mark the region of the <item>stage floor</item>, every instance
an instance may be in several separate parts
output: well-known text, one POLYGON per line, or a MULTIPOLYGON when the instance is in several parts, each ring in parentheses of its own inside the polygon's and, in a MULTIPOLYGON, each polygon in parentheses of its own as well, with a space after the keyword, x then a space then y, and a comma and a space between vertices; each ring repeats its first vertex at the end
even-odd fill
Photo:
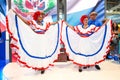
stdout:
POLYGON ((99 64, 101 68, 101 70, 97 70, 93 67, 87 69, 83 69, 83 71, 81 72, 78 71, 78 66, 75 65, 70 62, 57 62, 56 61, 55 66, 51 67, 46 70, 44 74, 41 74, 38 70, 38 72, 31 69, 21 67, 16 63, 10 63, 5 66, 3 70, 3 73, 6 78, 5 80, 120 80, 120 64, 114 63, 116 62, 109 60, 107 60, 99 64))

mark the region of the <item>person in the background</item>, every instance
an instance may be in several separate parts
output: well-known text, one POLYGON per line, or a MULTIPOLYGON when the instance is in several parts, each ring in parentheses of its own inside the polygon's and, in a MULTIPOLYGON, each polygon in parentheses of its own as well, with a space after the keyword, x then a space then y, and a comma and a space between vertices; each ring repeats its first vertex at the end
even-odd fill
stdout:
POLYGON ((90 18, 88 22, 89 25, 95 25, 97 27, 101 27, 102 26, 102 22, 101 22, 97 20, 96 21, 97 15, 97 13, 95 12, 91 12, 89 16, 90 18))
POLYGON ((119 28, 116 22, 113 22, 112 25, 112 30, 113 36, 111 44, 111 47, 112 45, 114 49, 110 51, 111 55, 118 55, 119 51, 118 53, 119 49, 119 39, 118 34, 119 34, 118 30, 119 28))

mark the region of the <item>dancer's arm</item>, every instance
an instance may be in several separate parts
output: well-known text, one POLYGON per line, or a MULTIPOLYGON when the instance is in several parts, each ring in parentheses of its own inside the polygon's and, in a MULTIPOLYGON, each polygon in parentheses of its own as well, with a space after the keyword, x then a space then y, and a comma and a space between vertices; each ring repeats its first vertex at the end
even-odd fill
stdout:
POLYGON ((105 26, 109 20, 110 19, 105 19, 102 26, 105 26))
POLYGON ((73 30, 74 30, 74 27, 69 24, 65 21, 66 25, 73 30))
POLYGON ((14 10, 13 11, 22 21, 28 25, 30 25, 30 22, 19 14, 14 10))
POLYGON ((50 22, 50 25, 54 25, 58 23, 59 22, 50 22))

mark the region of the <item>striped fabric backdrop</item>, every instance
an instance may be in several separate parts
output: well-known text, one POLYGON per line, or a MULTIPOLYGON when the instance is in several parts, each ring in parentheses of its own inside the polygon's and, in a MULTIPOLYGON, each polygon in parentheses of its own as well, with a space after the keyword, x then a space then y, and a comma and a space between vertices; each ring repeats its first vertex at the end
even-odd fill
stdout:
POLYGON ((80 24, 80 17, 84 14, 88 15, 91 13, 89 12, 96 11, 98 14, 97 19, 101 21, 102 21, 103 18, 104 20, 105 14, 105 0, 67 0, 67 22, 72 25, 75 26, 79 24, 80 24))

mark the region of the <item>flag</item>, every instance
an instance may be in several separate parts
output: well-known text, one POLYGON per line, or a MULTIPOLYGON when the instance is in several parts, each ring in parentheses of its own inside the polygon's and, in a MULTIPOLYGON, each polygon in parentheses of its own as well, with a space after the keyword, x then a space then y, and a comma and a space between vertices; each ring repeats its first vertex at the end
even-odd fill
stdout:
POLYGON ((24 16, 26 16, 24 12, 30 13, 33 12, 40 10, 40 11, 44 11, 46 15, 47 15, 45 19, 47 19, 47 21, 57 21, 57 0, 12 0, 12 5, 13 3, 12 8, 16 9, 17 7, 17 12, 18 12, 24 16))
POLYGON ((5 58, 5 54, 6 50, 5 52, 5 47, 6 33, 6 17, 5 19, 7 10, 7 5, 6 0, 0 0, 0 29, 1 33, 0 42, 0 59, 4 60, 6 57, 5 58))
POLYGON ((6 15, 6 0, 1 0, 0 3, 0 26, 1 32, 4 32, 6 28, 5 29, 6 25, 5 17, 6 15))
POLYGON ((89 12, 96 11, 98 13, 97 20, 102 21, 104 19, 105 15, 105 0, 67 0, 67 22, 73 26, 75 26, 79 24, 81 24, 80 21, 80 17, 83 15, 88 15, 91 13, 89 12))

